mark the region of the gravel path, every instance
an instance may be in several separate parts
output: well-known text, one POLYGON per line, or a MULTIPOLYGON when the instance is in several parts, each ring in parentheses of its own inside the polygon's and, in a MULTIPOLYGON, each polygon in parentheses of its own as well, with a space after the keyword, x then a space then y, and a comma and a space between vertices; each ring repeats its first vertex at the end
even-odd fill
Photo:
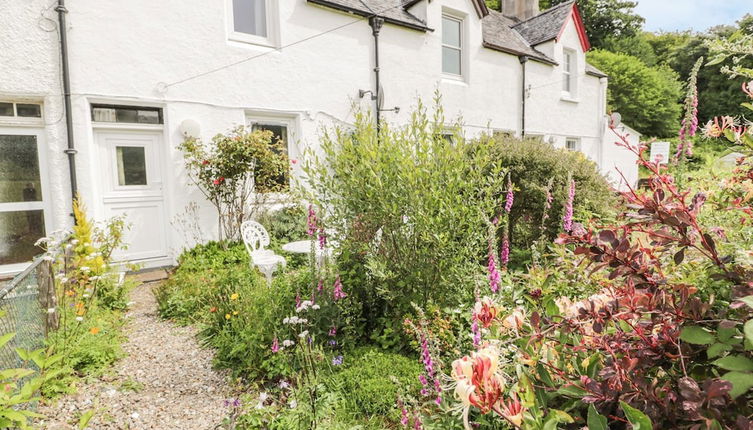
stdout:
POLYGON ((230 413, 223 401, 232 396, 225 374, 211 370, 212 352, 198 346, 193 328, 176 326, 159 318, 156 309, 156 302, 151 290, 157 283, 141 284, 131 294, 131 299, 134 303, 128 315, 127 333, 129 338, 123 347, 128 356, 116 363, 113 375, 87 385, 80 386, 76 394, 61 399, 55 404, 42 407, 39 412, 49 417, 49 422, 42 423, 42 428, 55 429, 74 428, 65 424, 74 424, 81 413, 94 408, 98 411, 89 424, 88 429, 158 429, 162 430, 213 429, 230 413))

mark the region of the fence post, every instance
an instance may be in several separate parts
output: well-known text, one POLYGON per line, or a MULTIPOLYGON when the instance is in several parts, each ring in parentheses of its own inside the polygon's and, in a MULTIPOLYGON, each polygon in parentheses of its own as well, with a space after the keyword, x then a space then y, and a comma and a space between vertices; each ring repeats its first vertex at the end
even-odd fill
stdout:
POLYGON ((58 328, 59 314, 56 308, 57 304, 55 289, 54 277, 52 271, 52 262, 44 259, 37 267, 37 271, 36 275, 38 284, 38 299, 43 312, 45 316, 45 335, 58 328), (47 309, 56 309, 55 312, 50 313, 47 309))

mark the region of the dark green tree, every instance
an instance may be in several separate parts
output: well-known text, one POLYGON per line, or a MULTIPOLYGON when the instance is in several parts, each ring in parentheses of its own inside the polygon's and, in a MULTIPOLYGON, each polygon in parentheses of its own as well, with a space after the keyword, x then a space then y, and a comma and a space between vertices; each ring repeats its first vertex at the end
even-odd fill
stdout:
MULTIPOLYGON (((607 39, 614 38, 628 38, 636 36, 640 31, 645 21, 643 17, 635 13, 634 9, 637 5, 637 1, 623 0, 577 0, 591 44, 596 48, 606 49, 607 39)), ((540 8, 544 10, 570 0, 540 0, 540 8)))
POLYGON ((608 100, 609 109, 620 113, 625 123, 629 125, 646 136, 659 137, 671 137, 678 131, 681 108, 679 101, 682 95, 682 85, 676 72, 666 66, 649 67, 636 57, 597 49, 588 54, 589 62, 609 75, 608 100))

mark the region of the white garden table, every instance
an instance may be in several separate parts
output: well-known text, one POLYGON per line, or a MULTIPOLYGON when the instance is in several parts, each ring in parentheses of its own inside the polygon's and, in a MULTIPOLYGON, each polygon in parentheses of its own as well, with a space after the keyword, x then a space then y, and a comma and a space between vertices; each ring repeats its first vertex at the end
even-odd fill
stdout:
POLYGON ((301 254, 310 254, 312 249, 312 241, 313 243, 313 248, 317 258, 317 262, 321 265, 324 261, 325 257, 331 255, 332 249, 329 247, 321 248, 316 240, 301 240, 292 242, 282 245, 282 249, 287 252, 301 254))

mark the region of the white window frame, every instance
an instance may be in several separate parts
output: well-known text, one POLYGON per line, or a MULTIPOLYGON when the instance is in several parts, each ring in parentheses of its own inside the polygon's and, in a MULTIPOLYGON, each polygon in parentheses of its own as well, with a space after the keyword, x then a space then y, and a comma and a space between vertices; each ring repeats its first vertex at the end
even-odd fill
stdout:
POLYGON ((441 64, 440 64, 442 75, 446 78, 457 80, 464 80, 467 74, 465 56, 465 42, 466 38, 464 17, 452 13, 447 11, 443 11, 442 16, 442 21, 446 19, 458 22, 459 26, 459 33, 460 45, 458 46, 446 45, 442 39, 442 33, 440 33, 441 51, 441 64), (460 52, 459 61, 460 59, 460 74, 456 74, 445 71, 443 67, 444 63, 444 48, 454 49, 460 52))
MULTIPOLYGON (((44 127, 44 112, 41 118, 24 117, 22 121, 6 121, 0 118, 0 134, 23 135, 32 135, 36 137, 38 163, 39 167, 41 190, 41 201, 0 203, 0 212, 10 212, 30 210, 43 210, 45 234, 49 235, 53 230, 52 220, 53 216, 50 204, 49 178, 48 174, 46 134, 44 127)), ((16 274, 24 270, 32 261, 4 265, 0 265, 0 276, 16 274)), ((12 120, 14 117, 1 117, 12 120)), ((29 102, 43 105, 40 102, 29 102)), ((43 253, 40 248, 39 253, 43 253)))
POLYGON ((278 4, 278 0, 265 0, 266 22, 267 36, 260 36, 236 31, 234 27, 234 15, 233 0, 226 0, 226 20, 227 36, 230 41, 272 48, 278 48, 280 39, 279 34, 279 29, 280 25, 278 4))
MULTIPOLYGON (((257 113, 248 113, 246 116, 246 125, 250 130, 255 124, 281 126, 287 127, 287 136, 286 149, 289 160, 297 159, 298 163, 294 167, 300 165, 298 146, 297 147, 298 137, 298 122, 296 116, 284 115, 280 115, 257 113)), ((290 190, 293 186, 294 182, 294 173, 292 167, 288 177, 288 186, 290 190)), ((288 192, 274 193, 273 196, 278 196, 281 198, 287 196, 288 192)))
POLYGON ((580 152, 581 150, 581 140, 580 138, 572 137, 567 137, 565 140, 565 149, 572 151, 575 151, 580 152), (573 147, 571 148, 569 143, 573 143, 573 147))
POLYGON ((570 99, 574 99, 577 94, 577 79, 576 79, 578 67, 577 66, 577 60, 576 51, 566 48, 563 49, 562 74, 563 79, 562 82, 563 86, 562 91, 563 98, 570 99))

